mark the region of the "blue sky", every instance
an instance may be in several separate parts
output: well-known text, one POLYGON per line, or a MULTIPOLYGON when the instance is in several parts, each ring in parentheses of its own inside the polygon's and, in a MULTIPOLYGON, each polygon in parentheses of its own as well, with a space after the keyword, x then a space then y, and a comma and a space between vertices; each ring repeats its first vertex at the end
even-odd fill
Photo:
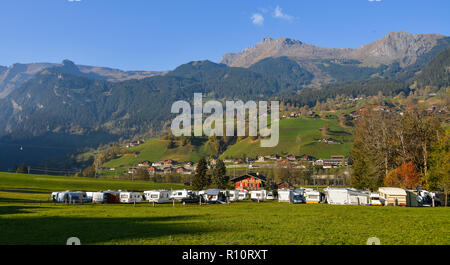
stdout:
POLYGON ((263 0, 168 0, 161 1, 146 0, 0 0, 0 65, 9 65, 16 62, 59 62, 66 58, 70 59, 79 64, 107 66, 128 70, 167 70, 189 61, 206 59, 217 62, 226 52, 236 52, 246 47, 252 46, 266 36, 275 38, 286 37, 300 40, 307 43, 328 47, 347 47, 354 48, 381 38, 389 32, 402 30, 413 33, 439 33, 450 37, 450 1, 446 0, 296 0, 283 1, 263 0))

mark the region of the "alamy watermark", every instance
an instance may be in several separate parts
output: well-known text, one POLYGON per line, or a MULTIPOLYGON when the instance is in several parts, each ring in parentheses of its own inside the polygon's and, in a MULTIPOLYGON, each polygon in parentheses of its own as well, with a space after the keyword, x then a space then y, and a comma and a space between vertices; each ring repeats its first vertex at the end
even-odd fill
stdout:
POLYGON ((279 141, 279 101, 270 101, 270 130, 268 127, 269 110, 267 101, 258 101, 260 102, 250 101, 244 102, 240 100, 236 101, 225 101, 225 118, 223 107, 221 102, 214 100, 210 100, 203 104, 203 98, 202 93, 194 93, 193 108, 193 113, 189 102, 182 100, 173 103, 171 109, 171 113, 179 114, 173 120, 171 126, 173 136, 193 136, 204 136, 246 136, 246 115, 248 111, 248 136, 258 136, 258 132, 262 138, 260 143, 261 147, 273 147, 277 145, 279 141), (206 118, 203 122, 203 114, 211 114, 206 118), (192 131, 192 113, 193 115, 193 121, 194 125, 192 131), (235 118, 236 120, 236 129, 237 135, 235 135, 235 118), (224 119, 226 128, 224 135, 224 119))

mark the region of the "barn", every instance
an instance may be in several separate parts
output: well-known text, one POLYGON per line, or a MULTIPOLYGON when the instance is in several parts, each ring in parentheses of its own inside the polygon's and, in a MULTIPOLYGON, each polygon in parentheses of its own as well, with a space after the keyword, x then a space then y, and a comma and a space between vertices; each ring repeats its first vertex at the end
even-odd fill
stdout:
POLYGON ((237 190, 258 190, 263 189, 264 185, 265 187, 266 178, 258 173, 248 173, 246 174, 232 179, 230 180, 234 183, 236 191, 237 190))

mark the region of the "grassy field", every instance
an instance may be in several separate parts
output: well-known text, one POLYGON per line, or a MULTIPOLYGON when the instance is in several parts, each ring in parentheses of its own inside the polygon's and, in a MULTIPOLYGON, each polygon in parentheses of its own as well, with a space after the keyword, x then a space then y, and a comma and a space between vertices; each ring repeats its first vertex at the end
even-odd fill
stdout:
MULTIPOLYGON (((346 129, 339 126, 336 119, 306 119, 297 118, 293 119, 285 119, 280 121, 280 137, 279 144, 273 148, 261 148, 259 140, 253 141, 249 138, 244 139, 231 146, 222 154, 222 158, 228 157, 239 158, 244 154, 250 157, 256 157, 257 155, 286 154, 298 154, 296 155, 308 154, 320 158, 328 158, 332 155, 348 155, 351 148, 352 135, 346 129), (343 143, 338 145, 334 144, 327 144, 318 142, 319 139, 324 138, 320 130, 325 124, 329 124, 329 134, 325 137, 330 137, 343 143)), ((199 139, 196 143, 169 149, 169 141, 158 138, 148 140, 143 144, 126 150, 131 154, 125 154, 121 157, 107 162, 102 165, 104 167, 114 167, 117 171, 109 172, 103 172, 102 175, 117 175, 117 172, 122 172, 138 163, 146 160, 153 161, 168 159, 172 159, 176 161, 197 161, 202 157, 208 156, 215 153, 206 140, 199 139)))
POLYGON ((242 154, 246 154, 247 156, 254 157, 258 155, 284 154, 298 154, 296 155, 308 154, 318 158, 328 158, 332 155, 348 155, 351 148, 352 135, 345 129, 339 126, 336 119, 308 119, 297 118, 293 119, 285 119, 280 121, 280 134, 279 143, 276 147, 270 148, 266 148, 260 147, 260 140, 254 141, 250 139, 245 139, 228 148, 222 155, 222 157, 242 157, 242 154), (344 144, 329 144, 317 142, 319 139, 324 138, 319 130, 326 124, 329 124, 329 133, 328 137, 338 140, 344 144))
MULTIPOLYGON (((65 205, 46 202, 50 191, 70 189, 100 189, 107 188, 138 189, 161 188, 161 184, 106 180, 92 180, 47 176, 31 176, 0 173, 0 244, 64 244, 69 237, 79 237, 82 244, 365 244, 368 237, 378 237, 382 244, 450 244, 450 209, 444 208, 366 207, 362 206, 302 205, 273 202, 254 203, 250 202, 240 202, 227 205, 194 205, 168 204, 153 206, 148 203, 140 203, 135 206, 119 204, 115 205, 65 205)), ((167 188, 178 185, 163 185, 167 188)))

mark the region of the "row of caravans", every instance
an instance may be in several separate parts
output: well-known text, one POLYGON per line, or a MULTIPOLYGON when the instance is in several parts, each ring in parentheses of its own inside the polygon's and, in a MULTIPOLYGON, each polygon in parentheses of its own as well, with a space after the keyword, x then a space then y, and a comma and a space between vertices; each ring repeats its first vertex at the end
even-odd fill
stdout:
MULTIPOLYGON (((197 201, 212 203, 226 203, 247 200, 262 202, 263 201, 276 199, 273 192, 264 190, 255 190, 251 191, 241 190, 232 190, 208 189, 197 193, 190 190, 153 190, 141 192, 131 191, 111 191, 113 190, 93 192, 74 191, 52 192, 52 199, 54 202, 69 203, 82 203, 86 202, 99 203, 137 203, 143 201, 147 201, 151 203, 166 203, 172 201, 176 201, 189 202, 189 198, 197 198, 197 201)), ((406 191, 400 188, 386 187, 382 187, 375 193, 348 188, 327 188, 322 191, 315 190, 310 188, 298 188, 294 190, 286 189, 278 189, 278 202, 305 203, 309 204, 322 203, 326 203, 336 205, 378 205, 419 206, 439 206, 440 202, 434 193, 419 189, 416 191, 406 191)))

